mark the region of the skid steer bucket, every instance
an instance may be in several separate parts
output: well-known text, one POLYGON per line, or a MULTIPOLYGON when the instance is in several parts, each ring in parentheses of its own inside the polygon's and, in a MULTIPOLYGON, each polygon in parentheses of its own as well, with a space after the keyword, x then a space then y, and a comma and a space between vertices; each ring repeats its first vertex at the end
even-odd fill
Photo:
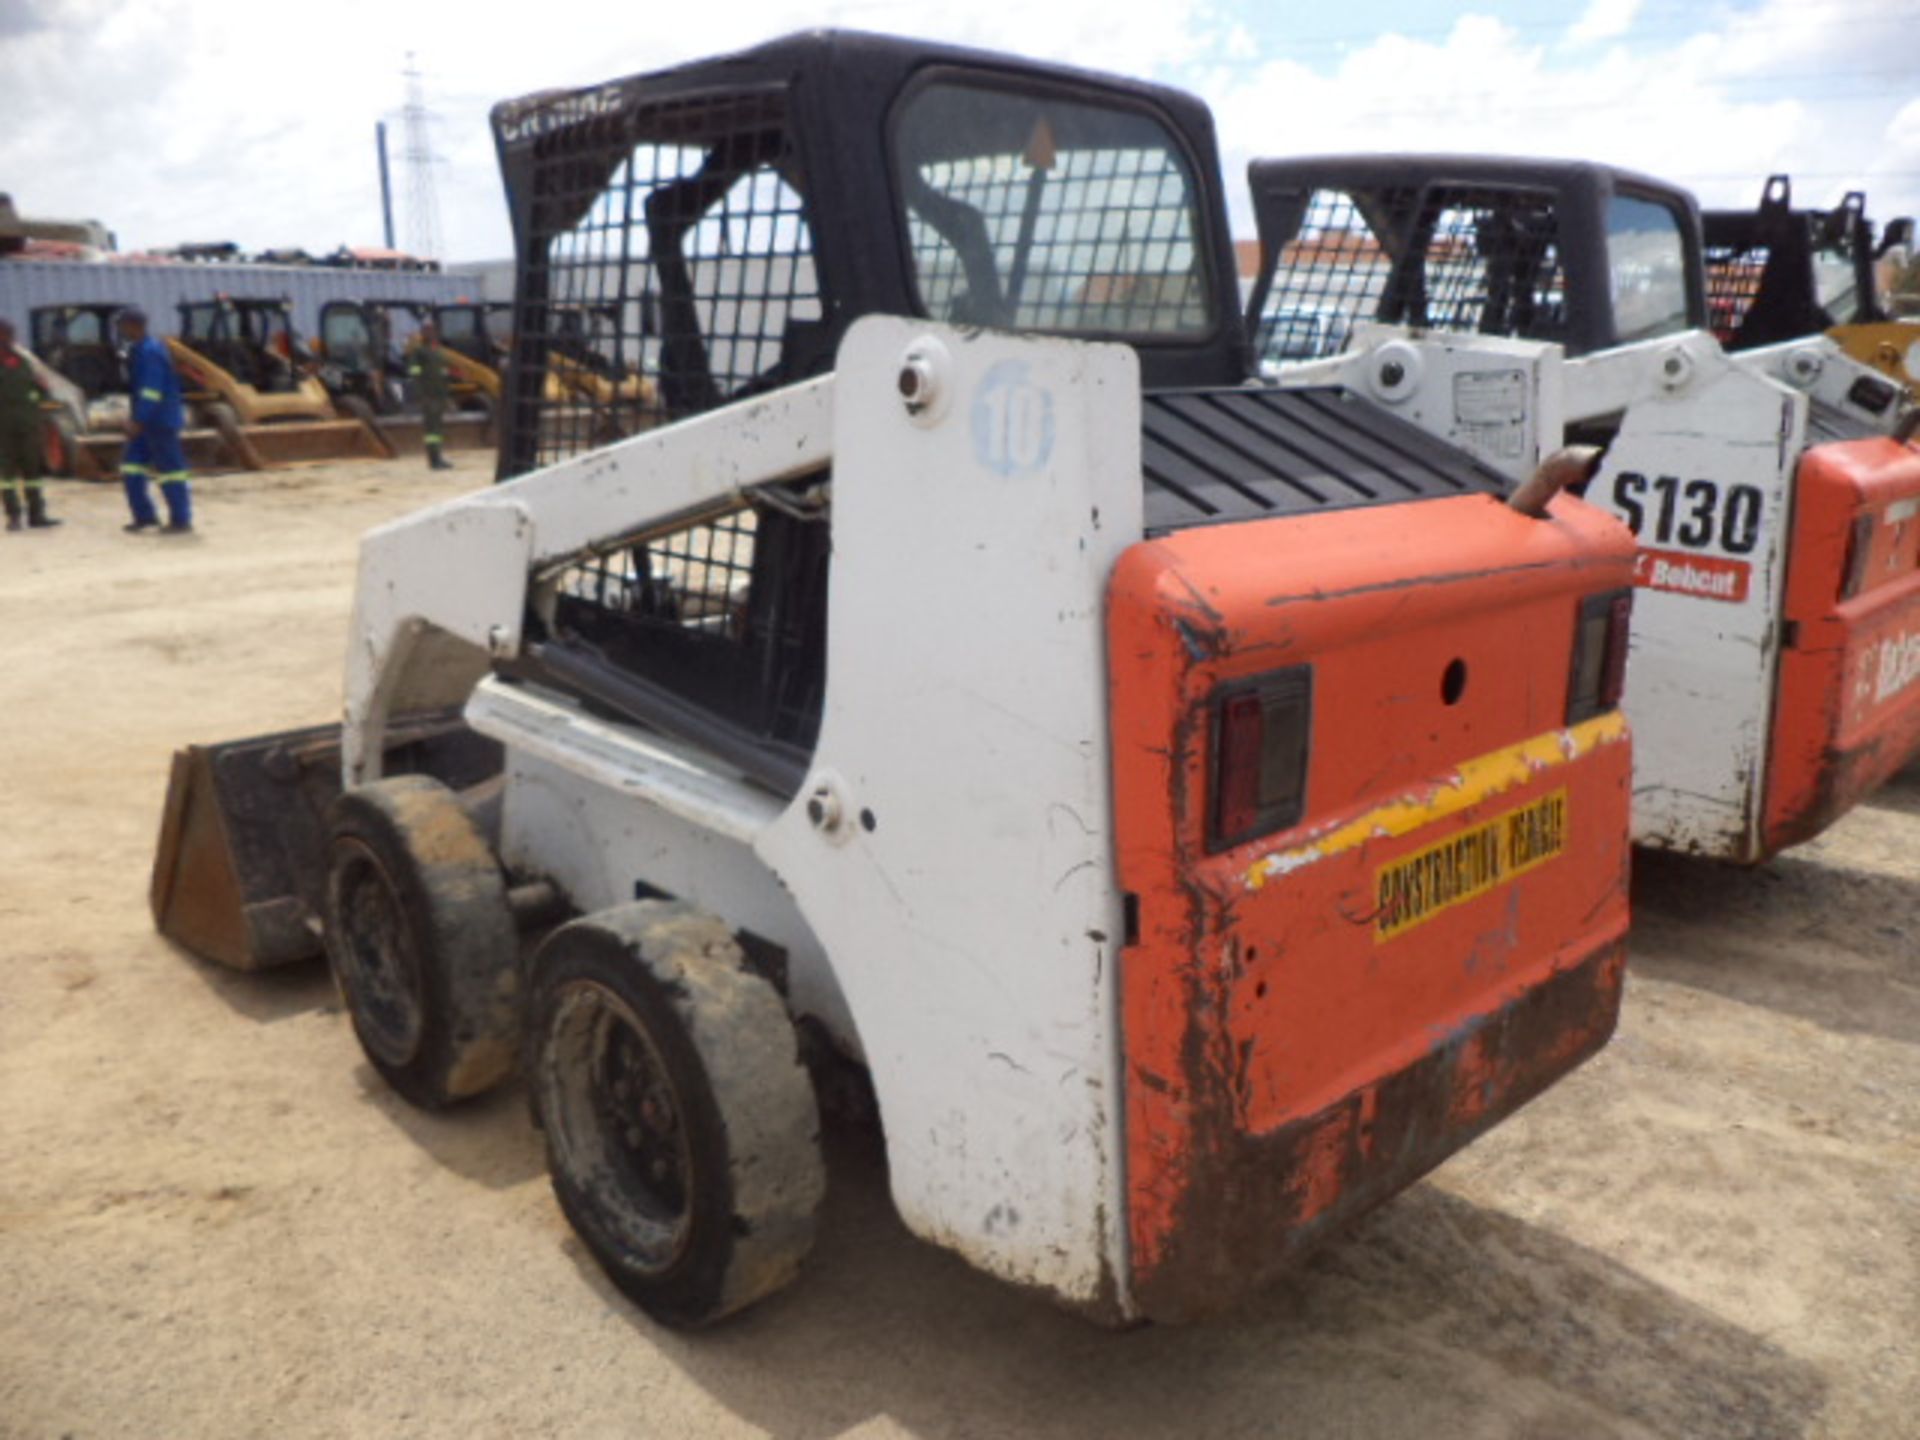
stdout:
MULTIPOLYGON (((444 450, 493 450, 497 442, 492 413, 479 411, 452 411, 444 417, 441 429, 444 450)), ((400 413, 378 417, 377 425, 379 435, 396 457, 412 457, 424 454, 424 425, 420 414, 400 413)))
MULTIPOLYGON (((262 469, 263 464, 237 425, 216 416, 211 425, 191 427, 181 433, 182 451, 191 471, 201 473, 262 469)), ((122 433, 97 431, 76 437, 75 473, 82 478, 117 480, 126 438, 122 433)))
POLYGON ((392 459, 392 449, 373 428, 360 419, 284 421, 246 427, 242 432, 246 444, 259 461, 258 469, 352 458, 392 459))
MULTIPOLYGON (((292 963, 320 953, 327 809, 340 790, 340 728, 329 724, 212 745, 190 745, 174 754, 149 895, 157 929, 197 955, 237 969, 254 970, 292 963)), ((499 771, 500 747, 465 728, 456 715, 437 713, 392 726, 386 761, 387 773, 432 773, 457 789, 470 788, 499 771)))

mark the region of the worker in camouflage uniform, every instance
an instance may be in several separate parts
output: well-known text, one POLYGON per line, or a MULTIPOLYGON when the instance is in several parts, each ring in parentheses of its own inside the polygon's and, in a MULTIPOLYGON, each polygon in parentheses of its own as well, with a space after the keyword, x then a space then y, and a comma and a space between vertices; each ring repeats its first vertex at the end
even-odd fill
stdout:
POLYGON ((120 467, 132 519, 123 529, 136 533, 158 527, 165 536, 193 534, 190 482, 182 444, 185 416, 179 378, 165 341, 148 333, 147 314, 135 306, 120 311, 116 323, 121 338, 129 345, 128 368, 131 414, 125 426, 128 437, 120 467), (149 479, 158 481, 168 514, 167 524, 161 526, 151 498, 149 479))
POLYGON ((428 320, 422 323, 412 350, 409 372, 422 410, 424 446, 431 470, 443 470, 453 468, 442 454, 444 439, 442 428, 449 397, 448 376, 435 322, 428 320))
POLYGON ((4 502, 7 530, 18 531, 23 527, 50 528, 60 523, 47 514, 42 486, 42 394, 31 366, 15 345, 15 330, 10 322, 0 318, 0 497, 4 502))

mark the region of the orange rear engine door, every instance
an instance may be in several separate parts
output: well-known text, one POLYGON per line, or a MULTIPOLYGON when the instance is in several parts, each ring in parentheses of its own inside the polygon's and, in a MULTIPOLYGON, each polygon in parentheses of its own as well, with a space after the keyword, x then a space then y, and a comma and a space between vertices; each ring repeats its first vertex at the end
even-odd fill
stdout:
MULTIPOLYGON (((1226 1305, 1341 1224, 1398 1191, 1603 1046, 1617 1018, 1626 937, 1630 754, 1624 718, 1601 692, 1623 667, 1634 541, 1618 522, 1568 496, 1535 521, 1488 493, 1445 494, 1394 504, 1332 491, 1321 474, 1310 483, 1328 493, 1265 519, 1174 527, 1171 501, 1160 504, 1161 533, 1125 553, 1109 586, 1109 622, 1118 861, 1131 919, 1121 963, 1130 1283, 1142 1314, 1181 1319, 1226 1305)), ((1149 525, 1155 527, 1154 473, 1204 504, 1195 467, 1231 476, 1268 452, 1217 410, 1182 429, 1148 416, 1149 525)), ((1403 476, 1437 452, 1388 427, 1406 453, 1370 463, 1403 476)))
POLYGON ((1815 835, 1920 753, 1920 447, 1880 437, 1819 445, 1806 451, 1799 467, 1785 606, 1786 642, 1782 652, 1765 803, 1765 844, 1770 853, 1815 835))

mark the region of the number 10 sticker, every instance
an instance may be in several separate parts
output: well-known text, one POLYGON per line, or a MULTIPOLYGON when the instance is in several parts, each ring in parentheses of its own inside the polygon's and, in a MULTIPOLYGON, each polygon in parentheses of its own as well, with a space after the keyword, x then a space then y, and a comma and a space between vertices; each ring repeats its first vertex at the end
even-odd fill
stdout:
POLYGON ((976 460, 984 467, 1003 476, 1025 475, 1045 466, 1051 455, 1055 434, 1052 392, 1032 382, 1027 361, 1007 360, 992 366, 982 381, 971 406, 971 431, 976 460))

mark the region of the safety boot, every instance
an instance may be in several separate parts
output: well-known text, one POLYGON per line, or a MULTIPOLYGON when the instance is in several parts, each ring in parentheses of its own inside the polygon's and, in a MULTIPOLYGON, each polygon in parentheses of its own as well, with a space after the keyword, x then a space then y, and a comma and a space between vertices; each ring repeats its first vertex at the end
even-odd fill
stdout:
POLYGON ((430 469, 437 471, 455 468, 443 456, 440 443, 429 443, 425 446, 430 469))

